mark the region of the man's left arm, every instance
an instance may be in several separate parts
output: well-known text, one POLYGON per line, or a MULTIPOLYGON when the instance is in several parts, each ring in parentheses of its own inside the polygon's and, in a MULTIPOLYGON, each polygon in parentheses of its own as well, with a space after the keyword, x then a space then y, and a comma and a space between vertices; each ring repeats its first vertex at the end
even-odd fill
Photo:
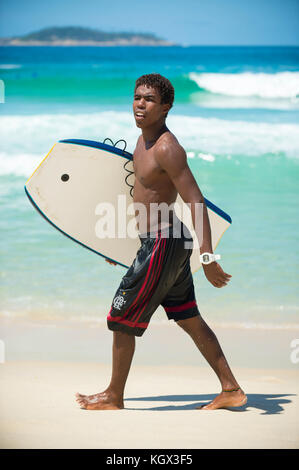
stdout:
MULTIPOLYGON (((193 226, 199 242, 200 242, 200 253, 208 252, 213 253, 211 238, 211 231, 207 209, 204 200, 203 196, 188 165, 186 153, 182 147, 177 144, 168 142, 167 144, 160 145, 156 153, 156 159, 159 164, 167 173, 184 202, 189 204, 191 210, 193 226), (202 213, 202 227, 199 226, 197 218, 202 213), (198 203, 201 204, 201 211, 198 210, 198 203)), ((207 265, 202 264, 207 279, 216 287, 223 287, 230 279, 231 275, 225 273, 217 262, 213 262, 207 265)))

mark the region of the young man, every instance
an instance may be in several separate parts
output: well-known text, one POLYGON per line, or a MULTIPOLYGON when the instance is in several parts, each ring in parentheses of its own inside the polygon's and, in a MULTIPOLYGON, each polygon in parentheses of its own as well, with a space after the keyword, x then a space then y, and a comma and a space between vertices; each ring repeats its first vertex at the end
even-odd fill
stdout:
MULTIPOLYGON (((139 226, 141 246, 132 265, 124 276, 114 297, 107 321, 109 329, 113 331, 113 354, 112 377, 109 385, 105 391, 89 396, 76 393, 76 400, 82 408, 92 410, 124 409, 123 395, 135 348, 135 336, 142 336, 148 325, 151 317, 159 305, 163 306, 169 319, 173 319, 193 340, 220 380, 222 391, 212 402, 199 408, 203 410, 243 406, 247 401, 246 396, 239 386, 230 369, 215 335, 205 322, 199 313, 195 299, 192 275, 190 269, 190 258, 192 251, 185 243, 191 240, 185 226, 179 222, 170 208, 179 193, 185 203, 190 204, 194 229, 198 230, 196 219, 196 203, 202 203, 203 208, 201 234, 196 231, 200 245, 200 252, 212 253, 210 225, 203 196, 188 166, 185 152, 175 137, 166 126, 165 119, 174 101, 174 90, 169 80, 158 74, 149 74, 141 77, 136 81, 133 108, 136 125, 143 131, 137 142, 133 157, 135 179, 133 200, 136 205, 141 204, 145 207, 146 219, 139 217, 139 226), (166 203, 170 210, 170 217, 166 220, 163 216, 153 217, 151 213, 152 204, 166 203), (179 227, 180 236, 174 236, 174 226, 179 227)), ((219 289, 228 283, 231 276, 223 271, 219 264, 215 262, 203 265, 204 273, 209 282, 219 289)))

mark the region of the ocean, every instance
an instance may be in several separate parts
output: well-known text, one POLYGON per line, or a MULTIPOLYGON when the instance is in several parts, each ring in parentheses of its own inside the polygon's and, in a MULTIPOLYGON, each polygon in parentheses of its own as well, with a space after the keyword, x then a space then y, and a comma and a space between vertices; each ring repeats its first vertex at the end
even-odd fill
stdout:
MULTIPOLYGON (((167 119, 168 126, 186 150, 189 164, 204 196, 232 216, 232 225, 222 238, 217 250, 222 256, 221 267, 233 277, 226 287, 218 289, 209 284, 201 270, 194 274, 195 291, 200 312, 207 322, 230 326, 290 328, 299 323, 298 280, 298 248, 299 90, 299 47, 197 47, 0 47, 0 78, 4 84, 4 103, 0 103, 0 224, 1 230, 0 275, 1 285, 0 316, 15 318, 21 317, 37 321, 45 319, 105 323, 113 296, 126 269, 108 265, 103 258, 70 241, 51 226, 34 211, 24 192, 24 184, 38 164, 58 139, 75 138, 103 141, 107 136, 113 140, 126 139, 128 151, 133 152, 140 131, 136 128, 132 113, 132 99, 135 80, 142 74, 155 72, 169 77, 175 88, 175 103, 167 119)), ((151 320, 157 322, 167 322, 163 309, 159 308, 151 320)))

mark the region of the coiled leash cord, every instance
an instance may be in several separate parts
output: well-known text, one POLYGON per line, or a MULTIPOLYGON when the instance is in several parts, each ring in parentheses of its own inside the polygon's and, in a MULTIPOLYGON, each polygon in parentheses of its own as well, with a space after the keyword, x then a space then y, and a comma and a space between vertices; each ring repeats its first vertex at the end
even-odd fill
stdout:
MULTIPOLYGON (((132 192, 134 188, 134 186, 129 183, 128 183, 127 179, 133 174, 134 174, 134 171, 132 171, 126 168, 126 165, 132 160, 128 160, 124 163, 123 167, 128 174, 125 178, 125 182, 130 189, 130 194, 132 198, 133 196, 132 192)), ((116 147, 119 142, 124 142, 124 144, 125 144, 123 149, 121 149, 124 153, 127 146, 127 144, 125 140, 123 139, 118 140, 116 143, 112 143, 114 142, 109 138, 105 138, 103 142, 104 143, 108 140, 111 142, 113 147, 116 147)))

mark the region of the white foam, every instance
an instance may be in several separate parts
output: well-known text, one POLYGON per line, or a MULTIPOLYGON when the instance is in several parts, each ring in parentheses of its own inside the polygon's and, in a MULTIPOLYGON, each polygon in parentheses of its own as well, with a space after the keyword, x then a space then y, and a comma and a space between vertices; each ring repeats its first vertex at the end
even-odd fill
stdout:
POLYGON ((22 65, 18 64, 0 64, 0 69, 6 70, 13 69, 18 69, 22 67, 22 65))
POLYGON ((287 157, 299 158, 299 124, 271 123, 259 123, 243 121, 232 121, 214 118, 207 118, 184 116, 169 116, 168 123, 170 128, 178 138, 183 146, 188 149, 197 149, 200 153, 214 156, 217 155, 233 155, 256 156, 267 154, 277 154, 284 153, 287 157))
POLYGON ((200 158, 206 161, 210 161, 211 162, 215 161, 215 157, 214 156, 210 154, 198 153, 198 158, 200 158))
POLYGON ((193 72, 189 74, 189 78, 197 83, 199 87, 207 90, 213 93, 237 97, 259 97, 268 99, 273 98, 283 98, 296 99, 299 94, 299 72, 291 72, 287 71, 269 74, 246 72, 233 74, 227 73, 197 73, 193 72))
MULTIPOLYGON (((136 127, 133 117, 130 113, 112 111, 86 114, 56 114, 24 116, 7 115, 0 117, 0 139, 1 143, 0 164, 0 174, 11 174, 30 176, 38 164, 49 151, 55 142, 61 139, 72 138, 103 141, 105 137, 110 137, 115 141, 122 138, 128 142, 127 151, 133 152, 136 141, 141 131, 136 127)), ((299 124, 269 123, 260 123, 241 121, 234 121, 212 118, 204 118, 193 116, 169 115, 167 123, 169 127, 186 150, 189 158, 197 157, 213 163, 217 155, 242 156, 258 156, 266 154, 283 154, 288 157, 299 158, 299 124)))
POLYGON ((246 97, 240 97, 216 94, 211 93, 207 94, 197 92, 190 95, 191 102, 196 105, 202 108, 234 109, 259 109, 282 110, 299 110, 299 98, 277 99, 266 99, 254 96, 246 97))
POLYGON ((17 176, 30 176, 30 175, 38 165, 40 163, 41 159, 40 155, 29 154, 23 153, 25 154, 12 154, 0 153, 0 175, 13 174, 17 176))

